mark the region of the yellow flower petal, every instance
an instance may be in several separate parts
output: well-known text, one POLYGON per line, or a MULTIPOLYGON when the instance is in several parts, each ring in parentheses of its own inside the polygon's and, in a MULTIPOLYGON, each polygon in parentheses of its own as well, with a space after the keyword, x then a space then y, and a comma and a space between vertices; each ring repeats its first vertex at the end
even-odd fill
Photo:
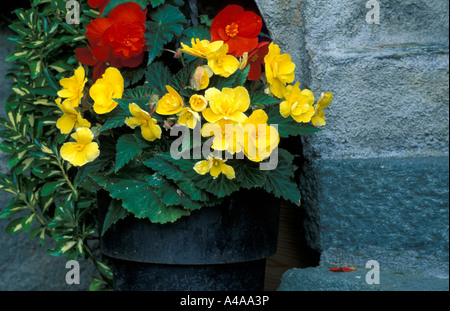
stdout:
POLYGON ((86 144, 83 150, 83 155, 86 162, 91 162, 95 160, 99 155, 100 153, 98 144, 94 142, 92 142, 87 144, 86 144))
POLYGON ((161 138, 162 130, 160 126, 152 122, 152 123, 147 126, 143 125, 141 127, 141 133, 145 140, 146 139, 148 141, 153 141, 161 138))
POLYGON ((194 169, 198 174, 203 175, 207 174, 210 170, 209 165, 209 161, 205 160, 204 161, 200 161, 195 164, 194 169))
POLYGON ((229 179, 234 179, 235 177, 235 170, 230 166, 223 163, 221 165, 221 172, 229 179))
POLYGON ((123 95, 124 87, 124 80, 119 70, 112 67, 108 67, 102 77, 96 81, 94 85, 90 89, 89 93, 91 97, 94 101, 94 111, 98 114, 105 114, 110 112, 117 107, 117 102, 113 99, 121 99, 123 95))
POLYGON ((76 123, 76 119, 74 119, 72 114, 70 114, 64 113, 62 117, 57 120, 56 127, 60 130, 62 134, 67 134, 71 132, 74 127, 76 123))
POLYGON ((184 107, 184 103, 182 98, 175 89, 168 85, 166 85, 166 88, 168 92, 168 94, 166 94, 158 101, 158 105, 156 109, 156 113, 162 115, 170 115, 179 113, 183 108, 184 107))

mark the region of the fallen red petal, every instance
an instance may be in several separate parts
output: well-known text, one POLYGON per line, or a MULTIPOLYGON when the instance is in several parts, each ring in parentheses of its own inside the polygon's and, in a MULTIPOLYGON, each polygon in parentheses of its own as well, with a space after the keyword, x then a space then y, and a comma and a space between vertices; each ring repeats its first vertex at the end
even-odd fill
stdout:
POLYGON ((328 269, 333 272, 349 272, 354 271, 357 269, 354 267, 335 267, 328 269))

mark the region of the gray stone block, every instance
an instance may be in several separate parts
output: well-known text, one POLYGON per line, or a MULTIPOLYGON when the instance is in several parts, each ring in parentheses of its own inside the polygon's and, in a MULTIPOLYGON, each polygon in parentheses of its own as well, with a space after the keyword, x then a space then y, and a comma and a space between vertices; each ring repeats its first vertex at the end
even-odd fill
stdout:
POLYGON ((393 45, 416 44, 423 45, 436 44, 449 45, 449 3, 444 0, 378 0, 380 7, 380 24, 367 24, 366 16, 370 9, 366 8, 367 0, 363 1, 344 0, 326 1, 303 0, 294 2, 303 2, 302 14, 306 32, 306 40, 308 48, 313 52, 346 48, 359 48, 389 46, 393 45))
POLYGON ((339 50, 331 52, 321 52, 312 57, 311 68, 312 78, 311 87, 316 95, 323 91, 333 91, 334 101, 325 111, 327 123, 323 131, 304 139, 305 155, 308 159, 321 158, 361 158, 427 156, 447 156, 449 143, 449 106, 448 47, 440 46, 415 46, 383 49, 349 50, 339 50))
POLYGON ((426 273, 448 278, 449 268, 449 208, 449 166, 448 157, 432 158, 390 158, 339 160, 322 160, 303 166, 303 176, 301 188, 304 195, 304 206, 309 213, 305 225, 310 245, 321 252, 321 265, 363 265, 369 260, 376 260, 383 264, 385 268, 397 271, 427 271, 426 273))

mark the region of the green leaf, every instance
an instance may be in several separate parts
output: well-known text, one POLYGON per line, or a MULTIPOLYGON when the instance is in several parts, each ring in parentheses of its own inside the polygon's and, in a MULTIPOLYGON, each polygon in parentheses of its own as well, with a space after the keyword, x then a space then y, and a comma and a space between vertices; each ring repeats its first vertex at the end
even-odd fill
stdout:
POLYGON ((161 95, 167 93, 166 85, 169 85, 172 79, 172 75, 170 71, 164 63, 160 62, 154 62, 147 67, 146 78, 146 86, 156 89, 161 95))
POLYGON ((226 163, 233 167, 235 171, 236 180, 241 184, 241 187, 249 189, 256 187, 261 187, 265 184, 266 176, 268 171, 260 170, 259 163, 248 163, 251 161, 237 160, 231 160, 226 163))
POLYGON ((247 80, 248 75, 250 68, 250 66, 248 66, 243 70, 242 71, 238 69, 237 71, 238 75, 235 81, 234 82, 233 87, 243 86, 244 84, 247 80))
POLYGON ((280 103, 280 100, 274 97, 273 97, 261 92, 251 92, 250 95, 251 105, 255 108, 259 108, 264 109, 264 107, 280 103))
POLYGON ((65 181, 55 181, 51 182, 45 183, 41 190, 41 195, 44 196, 48 196, 55 192, 56 190, 57 189, 66 183, 65 181))
POLYGON ((22 228, 22 223, 23 217, 19 217, 21 218, 17 218, 9 222, 5 229, 5 232, 8 234, 15 234, 19 232, 22 228))
POLYGON ((124 87, 127 88, 131 85, 133 85, 140 81, 144 76, 146 71, 146 67, 144 66, 140 66, 136 68, 131 68, 125 67, 120 70, 122 75, 124 79, 124 87))
POLYGON ((109 114, 108 113, 108 118, 101 128, 99 132, 104 132, 104 131, 119 127, 124 126, 126 118, 131 116, 131 115, 128 110, 129 109, 125 110, 118 106, 109 114))
POLYGON ((33 213, 26 217, 23 217, 22 222, 22 228, 25 232, 29 231, 30 228, 32 224, 36 217, 36 214, 33 213))
POLYGON ((126 134, 121 136, 118 140, 117 146, 116 150, 117 150, 115 170, 116 173, 126 164, 132 160, 136 156, 142 153, 142 149, 139 144, 134 135, 130 134, 126 134))
POLYGON ((98 261, 96 261, 96 266, 102 276, 103 276, 107 279, 112 279, 113 277, 113 273, 111 267, 110 267, 106 264, 102 262, 98 261))
POLYGON ((279 149, 278 165, 275 170, 268 171, 265 182, 264 187, 268 192, 272 192, 277 198, 282 198, 295 204, 299 206, 301 197, 300 192, 294 178, 295 167, 293 165, 293 160, 294 156, 287 151, 283 149, 279 149))
POLYGON ((222 174, 214 180, 209 174, 202 176, 203 178, 196 183, 196 186, 209 192, 220 198, 228 196, 239 189, 240 187, 239 181, 238 183, 236 179, 230 180, 226 176, 222 174))
POLYGON ((160 5, 163 4, 164 4, 164 0, 150 0, 150 2, 153 8, 155 8, 160 5))
POLYGON ((159 6, 158 9, 150 14, 152 21, 147 22, 147 31, 146 33, 147 43, 149 47, 149 55, 148 64, 152 63, 153 61, 163 49, 165 44, 171 41, 176 36, 180 36, 183 30, 183 25, 187 22, 183 14, 178 7, 170 5, 159 6))
POLYGON ((131 214, 130 213, 129 211, 122 207, 122 202, 118 200, 113 199, 110 204, 109 208, 104 221, 101 235, 103 236, 106 231, 114 224, 118 221, 126 217, 131 214))
POLYGON ((109 14, 117 5, 129 2, 134 2, 138 4, 144 9, 146 8, 148 0, 110 0, 108 4, 105 7, 103 11, 101 16, 103 17, 107 17, 109 14))
POLYGON ((27 209, 27 206, 22 204, 16 203, 10 203, 0 214, 0 219, 4 219, 8 218, 13 215, 17 213, 27 209))
POLYGON ((113 198, 123 201, 123 207, 133 214, 138 218, 146 218, 155 223, 163 223, 173 222, 183 216, 189 215, 189 211, 176 207, 169 207, 164 204, 156 193, 152 189, 148 182, 128 179, 110 179, 107 188, 113 198))
POLYGON ((278 104, 273 106, 269 106, 266 111, 269 118, 267 123, 270 125, 278 125, 278 130, 281 138, 286 138, 290 136, 306 135, 315 133, 323 130, 308 123, 299 123, 290 117, 285 118, 280 114, 278 104))

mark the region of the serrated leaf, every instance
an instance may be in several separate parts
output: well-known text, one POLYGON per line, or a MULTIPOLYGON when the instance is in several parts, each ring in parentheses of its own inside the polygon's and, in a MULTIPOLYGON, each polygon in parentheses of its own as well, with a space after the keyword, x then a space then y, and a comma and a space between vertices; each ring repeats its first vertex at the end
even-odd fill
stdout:
POLYGON ((138 4, 144 9, 146 8, 148 0, 110 0, 104 9, 101 16, 103 17, 107 17, 109 14, 117 5, 129 2, 134 2, 138 4))
POLYGON ((249 189, 251 188, 264 186, 266 177, 268 171, 259 169, 259 163, 249 163, 249 161, 239 160, 233 160, 226 163, 233 167, 235 171, 236 180, 240 183, 241 187, 249 189))
POLYGON ((187 22, 184 15, 179 8, 171 5, 158 6, 158 9, 150 14, 152 21, 147 22, 146 40, 149 47, 149 55, 148 64, 152 63, 154 60, 163 49, 165 44, 171 41, 176 36, 180 36, 183 30, 183 25, 187 22))
POLYGON ((166 207, 157 194, 152 189, 150 185, 146 182, 128 179, 112 179, 107 186, 107 190, 110 192, 110 196, 123 202, 123 207, 133 214, 138 218, 146 218, 155 223, 162 223, 162 224, 175 221, 181 217, 189 215, 189 211, 176 207, 166 207))
POLYGON ((294 156, 287 151, 279 148, 279 155, 277 168, 274 170, 268 171, 265 182, 264 187, 267 191, 273 193, 277 198, 282 198, 295 204, 300 206, 300 201, 301 197, 300 192, 296 183, 294 179, 294 174, 295 170, 292 162, 294 156))
POLYGON ((118 141, 116 151, 117 149, 116 159, 115 172, 117 173, 119 170, 121 168, 130 161, 136 156, 142 153, 142 149, 136 139, 134 135, 130 134, 126 134, 121 136, 118 141))
POLYGON ((203 178, 196 183, 196 186, 207 191, 212 194, 220 198, 223 198, 229 195, 238 190, 239 190, 240 186, 239 182, 235 179, 231 180, 222 174, 214 180, 209 174, 203 176, 203 178))
POLYGON ((155 8, 160 5, 161 5, 162 3, 163 5, 165 0, 150 0, 150 2, 153 8, 155 8))
POLYGON ((126 217, 131 214, 130 213, 129 211, 122 207, 122 202, 118 200, 113 199, 110 204, 109 208, 104 221, 101 235, 103 236, 106 231, 114 224, 118 221, 126 217))
POLYGON ((146 78, 146 86, 156 89, 160 94, 161 96, 167 92, 166 87, 172 80, 172 75, 170 71, 164 63, 160 62, 154 62, 147 67, 146 78))
POLYGON ((108 113, 108 118, 103 125, 100 130, 100 132, 104 132, 104 131, 123 126, 125 125, 125 121, 127 117, 131 116, 128 110, 125 110, 118 106, 109 114, 108 113))

